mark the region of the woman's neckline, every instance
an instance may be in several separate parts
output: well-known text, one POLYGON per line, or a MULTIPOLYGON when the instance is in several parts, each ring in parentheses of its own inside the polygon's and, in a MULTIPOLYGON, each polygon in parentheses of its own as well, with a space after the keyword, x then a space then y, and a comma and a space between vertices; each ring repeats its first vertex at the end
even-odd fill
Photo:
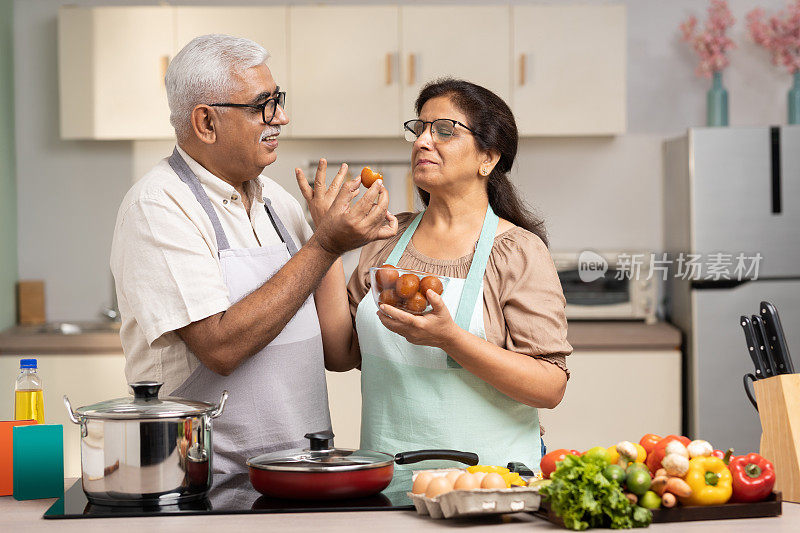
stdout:
MULTIPOLYGON (((429 264, 441 266, 456 266, 470 262, 475 252, 474 247, 470 253, 454 259, 440 259, 427 256, 418 250, 413 243, 413 239, 409 239, 406 250, 409 254, 422 261, 429 264)), ((519 226, 513 225, 511 227, 500 233, 495 236, 493 242, 495 242, 500 238, 513 231, 519 228, 519 226)))

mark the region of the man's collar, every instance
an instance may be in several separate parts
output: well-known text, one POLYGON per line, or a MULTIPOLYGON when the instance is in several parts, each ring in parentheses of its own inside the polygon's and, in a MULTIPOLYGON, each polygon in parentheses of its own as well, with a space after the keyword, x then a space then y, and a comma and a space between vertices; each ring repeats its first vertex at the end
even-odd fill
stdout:
MULTIPOLYGON (((235 188, 229 183, 213 174, 190 156, 178 145, 176 145, 177 151, 197 177, 200 182, 211 192, 215 193, 223 198, 228 198, 236 194, 235 188)), ((262 196, 263 184, 261 175, 245 184, 245 189, 251 197, 260 201, 262 196)))

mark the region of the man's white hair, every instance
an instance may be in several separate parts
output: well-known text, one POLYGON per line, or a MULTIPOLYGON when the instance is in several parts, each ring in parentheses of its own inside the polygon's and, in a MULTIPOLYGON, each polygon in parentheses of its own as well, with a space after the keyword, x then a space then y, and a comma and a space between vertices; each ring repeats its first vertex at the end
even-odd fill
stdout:
POLYGON ((259 44, 248 39, 221 34, 210 34, 197 37, 182 48, 169 64, 165 77, 165 84, 170 113, 170 120, 179 141, 186 139, 192 132, 191 119, 192 110, 198 105, 222 102, 235 90, 234 75, 266 62, 270 54, 259 44))

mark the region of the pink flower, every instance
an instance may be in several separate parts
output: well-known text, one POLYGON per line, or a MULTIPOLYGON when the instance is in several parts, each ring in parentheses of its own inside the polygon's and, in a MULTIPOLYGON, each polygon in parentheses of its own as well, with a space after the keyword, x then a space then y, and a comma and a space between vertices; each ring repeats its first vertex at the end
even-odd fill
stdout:
POLYGON ((690 44, 701 59, 696 70, 697 76, 710 77, 713 72, 721 71, 728 66, 729 62, 726 53, 728 49, 735 48, 734 42, 726 36, 727 31, 736 22, 731 13, 726 0, 711 0, 708 10, 708 18, 702 32, 698 31, 698 22, 696 17, 692 15, 680 25, 683 40, 690 44))
POLYGON ((789 1, 787 9, 767 18, 763 9, 757 8, 747 14, 747 25, 752 41, 770 51, 772 64, 784 66, 791 74, 800 71, 800 0, 789 1))

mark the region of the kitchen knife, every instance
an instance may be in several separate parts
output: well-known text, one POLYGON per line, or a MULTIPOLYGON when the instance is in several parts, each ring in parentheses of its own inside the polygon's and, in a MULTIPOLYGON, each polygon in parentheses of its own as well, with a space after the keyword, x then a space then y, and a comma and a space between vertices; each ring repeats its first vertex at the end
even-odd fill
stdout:
POLYGON ((766 362, 768 373, 771 369, 771 375, 779 375, 779 368, 771 349, 764 323, 760 315, 752 315, 751 319, 756 335, 756 339, 762 354, 762 359, 766 362))
POLYGON ((753 362, 755 369, 755 375, 757 379, 762 379, 771 376, 767 374, 767 369, 760 355, 760 351, 756 342, 756 335, 750 318, 746 316, 740 316, 740 324, 744 332, 749 354, 753 362))
POLYGON ((762 301, 760 305, 761 315, 764 322, 768 337, 768 341, 772 348, 773 354, 777 360, 779 373, 794 373, 794 368, 777 309, 774 305, 767 301, 762 301))

